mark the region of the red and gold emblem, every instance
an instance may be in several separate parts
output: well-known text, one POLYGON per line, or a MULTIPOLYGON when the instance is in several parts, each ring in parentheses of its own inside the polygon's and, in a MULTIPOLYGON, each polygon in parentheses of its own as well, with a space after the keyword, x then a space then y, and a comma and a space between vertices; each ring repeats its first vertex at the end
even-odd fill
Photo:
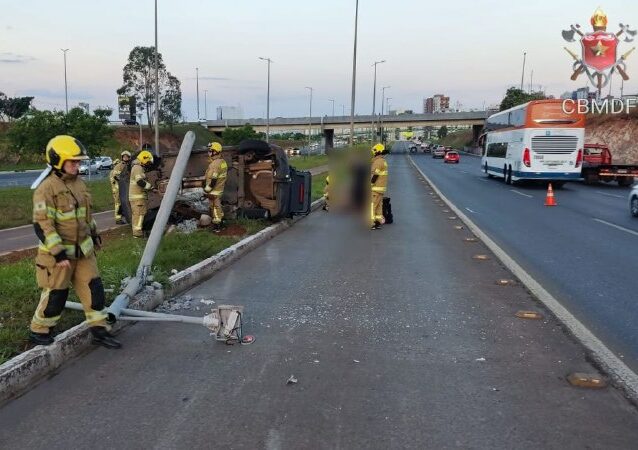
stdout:
POLYGON ((607 32, 607 16, 599 7, 591 18, 590 22, 593 28, 593 32, 587 33, 582 33, 580 25, 572 25, 570 30, 563 30, 562 37, 569 42, 576 42, 575 36, 579 34, 581 46, 581 59, 573 52, 565 47, 565 50, 574 58, 572 80, 576 80, 580 74, 585 73, 593 85, 599 90, 608 84, 614 72, 618 72, 624 80, 628 80, 625 61, 635 48, 635 46, 618 58, 618 50, 621 37, 624 37, 624 42, 632 42, 637 32, 631 29, 628 25, 620 24, 620 29, 617 33, 607 32))

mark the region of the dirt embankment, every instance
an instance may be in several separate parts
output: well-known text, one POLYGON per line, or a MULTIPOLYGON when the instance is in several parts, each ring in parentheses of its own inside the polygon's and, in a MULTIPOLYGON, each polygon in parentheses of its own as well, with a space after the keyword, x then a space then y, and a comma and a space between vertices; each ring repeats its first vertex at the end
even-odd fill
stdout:
MULTIPOLYGON (((119 127, 115 129, 114 138, 122 148, 128 148, 137 149, 139 144, 139 128, 131 127, 119 127)), ((176 135, 162 132, 160 135, 160 148, 172 150, 179 150, 181 143, 181 139, 176 135)), ((143 129, 142 136, 143 142, 154 146, 154 134, 153 130, 143 129)))
POLYGON ((585 139, 587 143, 598 143, 607 145, 611 150, 615 163, 638 163, 638 111, 634 110, 630 114, 608 115, 591 115, 587 117, 586 134, 585 139))

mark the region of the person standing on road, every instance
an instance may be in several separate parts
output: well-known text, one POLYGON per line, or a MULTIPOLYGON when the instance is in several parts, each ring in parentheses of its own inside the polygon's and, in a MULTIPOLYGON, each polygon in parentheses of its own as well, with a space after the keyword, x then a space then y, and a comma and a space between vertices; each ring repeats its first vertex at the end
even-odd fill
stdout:
POLYGON ((133 238, 140 238, 144 236, 142 226, 147 211, 148 191, 152 190, 152 185, 147 181, 146 172, 152 165, 154 161, 153 155, 147 150, 142 150, 132 164, 129 186, 129 199, 132 219, 131 221, 133 238))
POLYGON ((226 162, 221 155, 222 147, 218 142, 212 142, 209 146, 209 151, 208 151, 210 163, 205 174, 205 181, 204 190, 209 199, 213 230, 219 232, 222 226, 223 212, 221 199, 223 194, 226 180, 228 167, 226 162))
POLYGON ((387 186, 388 168, 387 163, 384 157, 385 151, 385 145, 378 143, 372 149, 373 158, 371 168, 371 192, 370 215, 371 230, 379 230, 384 222, 383 209, 383 197, 387 186))
POLYGON ((129 169, 131 157, 131 152, 124 150, 121 154, 121 160, 117 160, 114 165, 114 166, 109 175, 114 203, 114 207, 115 223, 119 225, 124 223, 121 212, 121 205, 119 183, 120 176, 129 169))
POLYGON ((40 242, 35 262, 37 283, 42 293, 30 325, 30 342, 39 345, 50 345, 54 340, 50 332, 59 320, 69 294, 69 286, 73 286, 83 306, 85 315, 94 343, 109 348, 120 348, 121 344, 108 332, 106 321, 105 294, 102 281, 99 274, 94 250, 100 248, 101 242, 91 211, 91 198, 86 185, 78 175, 80 161, 89 159, 83 145, 72 136, 60 135, 50 140, 46 148, 46 159, 52 171, 35 188, 33 199, 33 220, 35 233, 40 242))

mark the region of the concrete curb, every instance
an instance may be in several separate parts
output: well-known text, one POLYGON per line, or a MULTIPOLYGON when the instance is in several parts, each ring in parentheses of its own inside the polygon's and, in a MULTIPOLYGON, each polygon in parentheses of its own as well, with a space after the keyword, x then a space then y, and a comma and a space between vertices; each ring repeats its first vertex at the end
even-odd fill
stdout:
POLYGON ((467 216, 448 199, 444 195, 428 177, 421 170, 408 154, 411 163, 421 176, 429 183, 432 188, 456 215, 495 255, 521 282, 560 322, 564 324, 577 341, 586 348, 592 358, 611 378, 625 393, 633 402, 638 403, 638 376, 599 339, 584 325, 574 316, 553 296, 485 233, 467 216))
MULTIPOLYGON (((91 337, 86 325, 82 323, 58 335, 54 343, 48 346, 37 346, 0 365, 0 405, 22 394, 69 361, 87 351, 91 346, 91 337)), ((252 250, 289 228, 306 216, 302 216, 289 220, 276 223, 254 235, 248 237, 221 252, 178 273, 169 278, 170 285, 166 290, 171 296, 188 289, 228 266, 252 250)), ((164 301, 164 292, 160 290, 153 290, 148 289, 137 295, 131 305, 131 309, 152 310, 164 301)), ((312 203, 311 213, 324 206, 325 200, 321 198, 312 203)), ((118 322, 114 327, 115 333, 128 326, 131 322, 118 322)))

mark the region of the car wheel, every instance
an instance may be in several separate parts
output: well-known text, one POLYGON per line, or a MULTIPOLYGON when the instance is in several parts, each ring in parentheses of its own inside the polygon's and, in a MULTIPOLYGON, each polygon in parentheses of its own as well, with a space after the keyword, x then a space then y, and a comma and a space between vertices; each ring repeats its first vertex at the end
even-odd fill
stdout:
POLYGON ((638 196, 634 196, 631 200, 631 204, 630 211, 633 217, 638 217, 638 196))

